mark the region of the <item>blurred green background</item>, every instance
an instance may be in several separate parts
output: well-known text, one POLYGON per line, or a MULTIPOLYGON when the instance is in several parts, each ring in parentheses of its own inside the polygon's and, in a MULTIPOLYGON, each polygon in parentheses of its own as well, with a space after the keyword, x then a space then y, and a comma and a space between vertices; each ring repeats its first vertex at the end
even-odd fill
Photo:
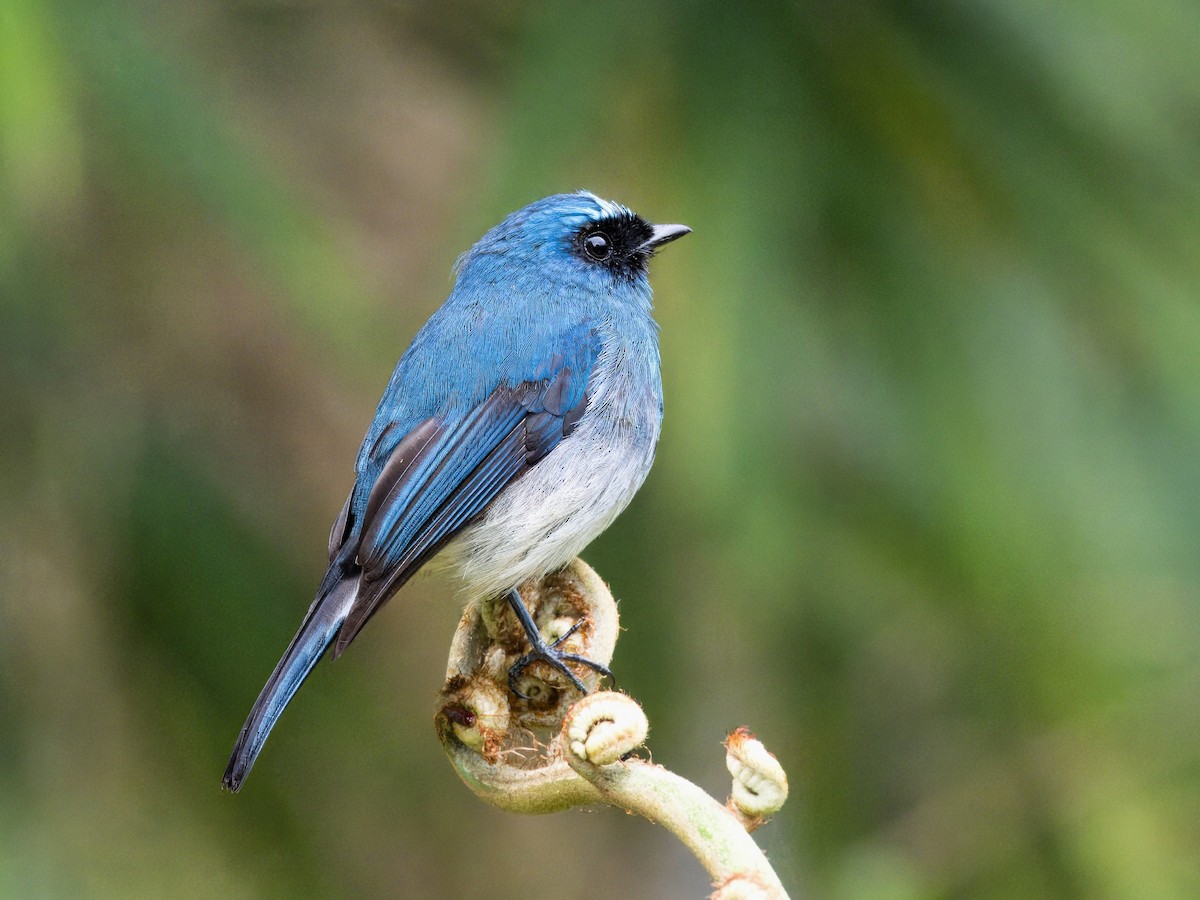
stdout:
POLYGON ((524 819, 485 808, 457 780, 433 737, 431 713, 457 611, 451 587, 430 579, 406 587, 343 659, 320 667, 282 721, 242 795, 221 794, 218 780, 243 717, 311 600, 359 441, 397 355, 449 290, 452 261, 504 213, 547 193, 585 187, 696 231, 654 263, 668 410, 656 470, 632 507, 585 555, 624 601, 619 683, 647 706, 654 758, 724 797, 722 734, 745 723, 781 758, 792 780, 791 805, 758 836, 795 895, 840 898, 1200 897, 1200 11, 1185 2, 650 3, 150 2, 3 0, 0 24, 0 897, 688 897, 707 893, 702 870, 666 833, 612 810, 524 819))

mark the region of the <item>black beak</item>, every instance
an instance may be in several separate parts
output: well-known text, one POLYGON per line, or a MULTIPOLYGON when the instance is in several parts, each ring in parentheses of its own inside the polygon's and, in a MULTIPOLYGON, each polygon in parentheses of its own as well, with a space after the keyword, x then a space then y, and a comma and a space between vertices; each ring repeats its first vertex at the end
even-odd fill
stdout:
POLYGON ((658 225, 652 226, 651 235, 642 245, 639 249, 645 252, 654 252, 660 247, 685 235, 691 233, 692 229, 686 226, 678 224, 658 225))

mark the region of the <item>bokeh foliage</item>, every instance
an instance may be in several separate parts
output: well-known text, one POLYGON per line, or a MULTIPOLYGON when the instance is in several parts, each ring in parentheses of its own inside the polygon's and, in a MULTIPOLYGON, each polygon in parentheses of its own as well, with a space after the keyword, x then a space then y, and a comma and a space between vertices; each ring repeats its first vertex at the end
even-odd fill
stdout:
POLYGON ((584 186, 696 231, 654 263, 668 409, 657 468, 637 502, 586 556, 625 602, 617 674, 650 713, 654 758, 721 792, 720 736, 745 722, 778 754, 793 780, 792 805, 762 838, 795 893, 826 897, 1192 897, 1200 893, 1200 16, 1184 2, 756 3, 458 4, 4 0, 0 19, 0 896, 528 896, 702 896, 699 868, 664 835, 613 813, 520 819, 480 807, 441 759, 428 717, 456 614, 451 588, 433 581, 408 586, 342 661, 320 668, 280 726, 242 796, 217 792, 225 756, 250 703, 308 604, 358 441, 397 354, 446 292, 452 259, 503 213, 543 194, 584 186))

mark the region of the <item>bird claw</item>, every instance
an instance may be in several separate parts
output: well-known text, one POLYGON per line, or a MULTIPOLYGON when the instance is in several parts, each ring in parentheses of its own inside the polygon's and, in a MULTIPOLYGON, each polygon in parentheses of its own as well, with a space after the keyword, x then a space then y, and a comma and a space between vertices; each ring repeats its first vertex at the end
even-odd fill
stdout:
POLYGON ((569 632, 560 641, 556 641, 554 645, 549 645, 542 641, 541 646, 537 646, 511 666, 508 673, 508 682, 510 690, 517 696, 525 700, 535 699, 520 690, 519 683, 522 675, 531 664, 540 661, 547 664, 568 678, 580 693, 585 694, 590 693, 582 680, 566 665, 568 661, 591 668, 603 677, 612 678, 612 673, 606 666, 577 654, 565 653, 554 649, 559 642, 569 636, 569 632))
POLYGON ((591 668, 603 678, 613 678, 612 672, 605 666, 578 654, 568 653, 558 650, 559 646, 569 639, 583 624, 582 620, 577 621, 551 644, 546 642, 536 627, 518 593, 514 589, 509 596, 510 603, 523 627, 532 649, 509 668, 508 675, 508 684, 511 691, 518 697, 525 700, 533 699, 519 688, 520 680, 526 669, 535 662, 543 662, 564 675, 581 694, 587 694, 588 690, 582 680, 567 666, 567 661, 591 668))

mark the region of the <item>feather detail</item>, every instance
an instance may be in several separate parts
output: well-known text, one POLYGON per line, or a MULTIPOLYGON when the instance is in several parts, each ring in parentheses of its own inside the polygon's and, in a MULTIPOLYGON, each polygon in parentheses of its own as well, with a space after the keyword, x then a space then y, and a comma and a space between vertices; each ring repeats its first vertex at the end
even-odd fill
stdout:
POLYGON ((587 392, 574 385, 572 370, 563 366, 553 377, 540 381, 500 387, 453 428, 427 419, 400 442, 371 491, 364 517, 356 561, 362 571, 356 600, 338 634, 333 652, 337 659, 372 616, 421 566, 489 505, 501 491, 544 458, 569 433, 568 412, 577 420, 587 403, 587 392), (572 407, 563 406, 572 394, 581 396, 572 407))
POLYGON ((258 696, 242 728, 225 771, 222 783, 229 791, 237 792, 251 769, 273 727, 286 706, 335 638, 353 602, 357 579, 353 577, 337 577, 332 568, 322 588, 307 614, 304 621, 258 696))

